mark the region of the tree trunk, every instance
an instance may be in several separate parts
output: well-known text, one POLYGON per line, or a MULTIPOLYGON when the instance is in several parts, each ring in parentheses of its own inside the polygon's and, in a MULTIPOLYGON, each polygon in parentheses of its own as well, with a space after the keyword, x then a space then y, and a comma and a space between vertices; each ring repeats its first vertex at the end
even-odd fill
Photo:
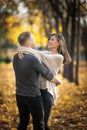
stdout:
MULTIPOLYGON (((68 12, 67 10, 67 15, 64 26, 63 27, 63 33, 66 40, 66 44, 69 52, 70 48, 69 45, 70 47, 69 42, 69 38, 68 29, 70 18, 70 13, 69 12, 70 8, 70 4, 67 0, 66 2, 67 8, 68 12)), ((69 70, 68 72, 69 68, 69 65, 68 64, 66 65, 65 63, 64 68, 63 77, 67 78, 68 80, 69 78, 69 70)))
POLYGON ((79 51, 81 50, 79 50, 80 36, 80 7, 79 0, 78 1, 78 17, 77 30, 77 52, 76 65, 76 80, 75 81, 76 85, 79 85, 78 76, 79 62, 79 51))
POLYGON ((71 43, 70 50, 70 54, 72 58, 72 61, 69 66, 69 79, 72 83, 74 81, 73 72, 73 68, 74 54, 75 40, 76 24, 76 0, 74 0, 72 3, 72 7, 71 18, 71 23, 72 21, 71 25, 72 23, 71 28, 71 43))

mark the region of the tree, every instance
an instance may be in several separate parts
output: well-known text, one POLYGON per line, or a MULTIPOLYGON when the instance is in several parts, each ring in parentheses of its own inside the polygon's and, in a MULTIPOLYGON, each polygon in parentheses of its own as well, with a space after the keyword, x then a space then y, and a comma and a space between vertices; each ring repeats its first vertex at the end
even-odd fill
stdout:
POLYGON ((12 0, 10 0, 12 1, 8 0, 8 2, 4 0, 0 0, 0 19, 1 17, 0 22, 0 38, 1 36, 0 43, 0 47, 4 46, 2 45, 5 44, 7 40, 6 35, 6 34, 8 30, 8 23, 6 22, 6 18, 7 18, 12 15, 15 13, 13 12, 17 13, 17 11, 18 3, 16 1, 12 0))
POLYGON ((84 47, 85 55, 86 63, 87 61, 87 36, 86 38, 87 32, 87 24, 85 20, 84 21, 84 27, 82 29, 82 35, 81 39, 83 47, 84 47))

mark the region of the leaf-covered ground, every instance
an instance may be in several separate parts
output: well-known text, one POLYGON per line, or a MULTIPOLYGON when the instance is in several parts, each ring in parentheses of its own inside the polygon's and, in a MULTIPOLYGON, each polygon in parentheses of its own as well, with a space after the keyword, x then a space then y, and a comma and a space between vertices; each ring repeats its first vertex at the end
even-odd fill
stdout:
MULTIPOLYGON (((54 106, 53 107, 49 121, 49 125, 51 126, 51 130, 87 130, 87 78, 87 72, 86 63, 82 63, 80 64, 79 73, 79 80, 80 84, 81 85, 77 86, 73 83, 69 83, 66 79, 63 79, 59 74, 59 76, 62 80, 63 81, 61 85, 58 87, 57 88, 58 97, 54 106)), ((18 123, 19 121, 18 115, 18 111, 16 106, 15 93, 15 80, 12 64, 0 64, 0 130, 17 130, 18 123)), ((32 118, 30 124, 28 130, 32 130, 32 118)))

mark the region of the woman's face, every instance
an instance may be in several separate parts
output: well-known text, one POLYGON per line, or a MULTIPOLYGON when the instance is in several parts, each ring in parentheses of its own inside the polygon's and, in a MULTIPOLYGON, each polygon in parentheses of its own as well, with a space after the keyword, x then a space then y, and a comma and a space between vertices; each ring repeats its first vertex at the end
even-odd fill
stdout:
POLYGON ((56 49, 56 51, 59 45, 59 43, 56 38, 54 34, 53 37, 52 35, 48 41, 48 42, 47 46, 48 44, 48 49, 56 49))

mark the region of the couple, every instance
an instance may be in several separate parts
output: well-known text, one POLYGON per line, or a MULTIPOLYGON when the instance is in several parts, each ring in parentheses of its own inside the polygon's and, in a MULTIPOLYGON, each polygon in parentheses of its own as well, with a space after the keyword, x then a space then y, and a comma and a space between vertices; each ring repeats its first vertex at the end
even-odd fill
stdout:
POLYGON ((58 85, 61 83, 60 82, 56 77, 62 63, 68 63, 72 60, 71 59, 68 52, 66 47, 64 37, 63 38, 62 34, 51 34, 48 40, 48 49, 49 47, 50 51, 39 51, 32 49, 32 48, 36 47, 34 46, 35 42, 34 37, 30 32, 24 32, 20 34, 18 38, 19 44, 22 46, 19 46, 18 51, 19 54, 17 54, 14 56, 13 65, 15 73, 16 79, 16 96, 17 104, 19 112, 20 119, 20 123, 18 127, 18 130, 26 130, 29 122, 29 118, 30 114, 31 113, 33 120, 33 124, 34 130, 49 130, 48 125, 47 125, 51 109, 54 102, 54 100, 56 97, 56 85, 58 85))

